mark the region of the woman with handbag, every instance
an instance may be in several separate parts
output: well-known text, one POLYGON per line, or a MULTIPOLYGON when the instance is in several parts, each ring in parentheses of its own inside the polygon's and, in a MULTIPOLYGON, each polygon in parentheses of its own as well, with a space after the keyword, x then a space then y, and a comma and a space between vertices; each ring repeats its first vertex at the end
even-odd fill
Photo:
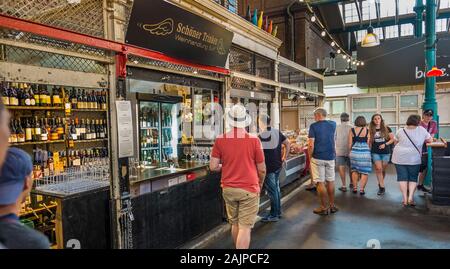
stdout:
POLYGON ((396 145, 393 151, 392 162, 395 164, 397 173, 397 180, 399 183, 403 198, 402 202, 403 206, 415 206, 414 195, 417 185, 418 178, 421 162, 423 144, 432 142, 432 137, 423 127, 419 126, 421 119, 419 115, 410 115, 406 123, 407 126, 397 131, 396 136, 396 145))

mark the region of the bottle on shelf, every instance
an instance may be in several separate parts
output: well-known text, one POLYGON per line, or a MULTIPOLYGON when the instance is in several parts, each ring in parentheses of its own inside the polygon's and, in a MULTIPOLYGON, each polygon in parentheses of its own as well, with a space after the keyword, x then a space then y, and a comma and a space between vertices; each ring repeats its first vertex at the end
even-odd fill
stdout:
POLYGON ((48 141, 48 132, 45 125, 45 120, 43 119, 41 119, 41 139, 39 140, 44 141, 48 141))
POLYGON ((32 85, 32 91, 34 96, 35 102, 35 106, 41 106, 40 91, 40 89, 38 85, 36 88, 36 85, 32 85))
POLYGON ((9 143, 16 143, 18 142, 17 135, 16 127, 14 121, 10 121, 10 132, 9 143))
POLYGON ((27 89, 30 100, 30 106, 36 106, 35 94, 34 93, 33 85, 29 85, 27 89))
POLYGON ((57 129, 58 139, 62 140, 66 137, 64 137, 65 131, 65 129, 63 121, 65 119, 62 119, 58 117, 57 120, 56 125, 57 123, 57 129))
POLYGON ((33 139, 33 133, 31 124, 29 119, 24 120, 26 121, 25 126, 25 138, 26 142, 31 142, 33 139))
POLYGON ((2 81, 1 88, 1 95, 2 101, 4 105, 10 105, 9 100, 9 83, 3 82, 2 81))
POLYGON ((72 109, 77 109, 78 107, 77 91, 73 88, 72 88, 70 92, 70 100, 72 109))
POLYGON ((102 91, 102 108, 103 110, 107 110, 107 102, 108 104, 107 97, 107 92, 104 88, 102 91))
POLYGON ((10 84, 9 93, 9 105, 14 106, 18 106, 19 104, 19 102, 17 90, 17 83, 12 83, 10 84))
POLYGON ((16 128, 17 138, 17 142, 20 143, 26 142, 25 137, 25 132, 21 124, 20 119, 19 119, 17 120, 16 121, 16 126, 17 130, 16 128))
POLYGON ((34 120, 33 124, 34 122, 34 130, 33 135, 34 133, 34 137, 33 141, 41 141, 41 127, 37 116, 35 116, 34 120))
POLYGON ((55 118, 52 118, 51 121, 51 132, 50 137, 51 135, 51 140, 59 140, 58 127, 57 123, 55 118))
POLYGON ((21 106, 31 106, 31 101, 30 96, 26 88, 26 84, 24 83, 19 83, 18 94, 20 97, 20 102, 19 102, 21 106))

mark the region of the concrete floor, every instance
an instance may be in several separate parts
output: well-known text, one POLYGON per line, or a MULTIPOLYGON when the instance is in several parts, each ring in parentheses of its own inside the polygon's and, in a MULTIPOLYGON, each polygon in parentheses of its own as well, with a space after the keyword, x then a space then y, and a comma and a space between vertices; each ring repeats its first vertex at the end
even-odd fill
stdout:
MULTIPOLYGON (((350 192, 344 193, 337 190, 341 185, 340 180, 336 181, 336 205, 341 209, 338 213, 327 216, 319 216, 312 213, 313 209, 318 206, 317 193, 303 190, 296 196, 285 204, 283 208, 283 219, 276 223, 257 223, 252 233, 251 249, 358 249, 367 248, 368 241, 372 239, 378 240, 382 249, 450 249, 450 218, 445 216, 435 216, 428 214, 425 205, 425 199, 422 192, 416 193, 416 208, 402 208, 401 203, 401 197, 393 167, 390 167, 386 182, 386 194, 382 197, 377 196, 377 182, 375 174, 370 176, 365 196, 356 195, 350 192)), ((205 248, 218 249, 225 249, 234 248, 229 234, 211 243, 205 248)))

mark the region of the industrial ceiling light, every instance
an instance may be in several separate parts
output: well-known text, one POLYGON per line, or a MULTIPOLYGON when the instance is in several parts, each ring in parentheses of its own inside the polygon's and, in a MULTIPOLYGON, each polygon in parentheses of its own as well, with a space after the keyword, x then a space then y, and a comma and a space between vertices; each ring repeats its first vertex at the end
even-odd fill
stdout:
POLYGON ((340 48, 339 50, 338 48, 337 53, 340 54, 341 52, 340 48))
POLYGON ((360 66, 360 62, 357 62, 356 65, 359 66, 360 66))
POLYGON ((343 57, 344 60, 347 59, 347 55, 344 54, 343 57))
POLYGON ((333 47, 337 44, 334 42, 335 41, 331 42, 331 46, 333 47))
POLYGON ((347 58, 347 62, 350 63, 351 61, 350 57, 348 60, 347 58))
POLYGON ((374 47, 380 45, 380 42, 378 37, 373 31, 373 27, 371 26, 369 26, 367 30, 367 32, 366 36, 362 39, 361 46, 366 48, 369 47, 374 47))
POLYGON ((380 45, 380 41, 378 36, 374 33, 374 30, 371 24, 371 18, 370 7, 370 3, 369 5, 369 27, 368 27, 366 36, 362 39, 361 46, 366 48, 369 47, 374 47, 380 45))
POLYGON ((314 14, 311 18, 311 22, 315 22, 316 21, 316 17, 314 14))
POLYGON ((366 64, 363 62, 361 62, 361 65, 364 66, 366 64))
POLYGON ((322 31, 321 34, 322 37, 325 37, 326 36, 326 32, 324 31, 322 31))

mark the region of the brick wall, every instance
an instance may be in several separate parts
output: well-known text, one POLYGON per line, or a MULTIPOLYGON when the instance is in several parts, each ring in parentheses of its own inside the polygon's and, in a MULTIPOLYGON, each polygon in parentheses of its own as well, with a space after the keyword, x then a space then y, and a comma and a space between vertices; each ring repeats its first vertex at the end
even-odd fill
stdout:
MULTIPOLYGON (((317 60, 318 58, 322 69, 323 65, 323 58, 329 56, 329 54, 332 50, 331 46, 320 37, 320 30, 311 28, 309 20, 304 16, 308 16, 302 8, 298 5, 294 5, 292 9, 295 19, 295 37, 294 41, 295 51, 295 61, 300 64, 313 69, 317 68, 317 60)), ((292 0, 239 0, 239 14, 244 17, 245 17, 247 10, 247 6, 250 5, 252 13, 256 7, 259 11, 264 9, 264 14, 269 16, 270 19, 274 21, 274 27, 278 25, 278 32, 277 37, 281 39, 283 43, 279 51, 281 56, 290 59, 291 57, 291 44, 290 40, 291 36, 289 18, 286 9, 292 0)))

